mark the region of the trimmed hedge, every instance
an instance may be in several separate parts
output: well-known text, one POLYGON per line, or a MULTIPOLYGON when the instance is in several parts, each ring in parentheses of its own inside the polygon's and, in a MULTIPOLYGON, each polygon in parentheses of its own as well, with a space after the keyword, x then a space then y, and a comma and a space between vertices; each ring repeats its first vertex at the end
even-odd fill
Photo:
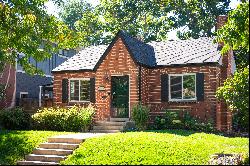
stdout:
POLYGON ((38 129, 46 130, 65 131, 87 131, 90 125, 95 111, 93 107, 80 107, 74 106, 70 108, 45 108, 41 110, 40 110, 35 114, 32 116, 33 122, 33 128, 38 129))
POLYGON ((17 108, 19 107, 11 109, 0 110, 0 126, 4 128, 5 129, 14 130, 18 130, 29 129, 30 127, 31 118, 29 114, 23 111, 22 108, 17 108))

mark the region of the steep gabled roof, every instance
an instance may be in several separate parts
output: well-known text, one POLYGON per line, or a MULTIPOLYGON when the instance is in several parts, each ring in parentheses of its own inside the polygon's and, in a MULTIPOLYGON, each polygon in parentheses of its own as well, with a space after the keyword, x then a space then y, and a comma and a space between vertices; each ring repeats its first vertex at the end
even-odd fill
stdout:
POLYGON ((53 70, 53 72, 62 71, 67 71, 90 70, 88 71, 96 70, 105 58, 119 37, 121 38, 135 63, 143 65, 149 67, 168 66, 177 65, 200 64, 209 63, 219 63, 221 56, 217 43, 213 43, 213 38, 203 37, 197 39, 179 40, 172 40, 166 41, 145 43, 137 39, 132 37, 123 31, 119 31, 114 39, 110 45, 91 46, 84 49, 74 56, 53 70))

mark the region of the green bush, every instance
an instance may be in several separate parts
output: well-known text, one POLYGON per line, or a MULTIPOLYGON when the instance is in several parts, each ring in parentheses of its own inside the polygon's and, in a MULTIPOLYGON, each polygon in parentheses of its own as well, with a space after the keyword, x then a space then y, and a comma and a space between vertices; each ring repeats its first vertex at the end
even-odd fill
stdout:
POLYGON ((70 108, 45 108, 41 110, 40 110, 35 114, 32 116, 33 122, 33 127, 36 129, 48 130, 63 131, 87 131, 90 125, 95 111, 93 107, 85 107, 87 108, 74 106, 70 108))
POLYGON ((230 77, 225 81, 223 86, 218 88, 217 92, 216 93, 216 97, 220 99, 224 99, 229 106, 233 112, 234 118, 233 116, 234 129, 237 130, 249 132, 249 67, 247 67, 243 69, 238 69, 235 73, 233 77, 230 77))
POLYGON ((14 130, 29 129, 30 125, 30 119, 31 119, 29 114, 25 112, 20 108, 17 107, 17 108, 1 110, 0 113, 0 126, 1 126, 5 129, 14 130))
POLYGON ((209 121, 205 123, 200 121, 197 119, 191 116, 190 115, 188 112, 184 113, 184 115, 185 116, 181 117, 178 112, 174 111, 170 111, 166 110, 166 113, 164 117, 159 117, 158 115, 155 119, 155 129, 159 130, 164 129, 183 129, 199 131, 203 131, 210 132, 214 131, 213 122, 212 120, 207 120, 209 121))
POLYGON ((144 106, 140 103, 136 105, 135 105, 132 110, 132 118, 135 122, 136 128, 139 130, 145 130, 147 127, 147 121, 148 123, 150 109, 146 106, 144 106))

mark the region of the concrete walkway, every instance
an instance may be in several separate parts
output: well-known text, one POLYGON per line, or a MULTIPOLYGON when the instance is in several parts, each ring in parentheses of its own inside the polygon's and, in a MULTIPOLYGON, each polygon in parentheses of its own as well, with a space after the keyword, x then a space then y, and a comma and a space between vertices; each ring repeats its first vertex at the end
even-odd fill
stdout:
POLYGON ((66 159, 68 155, 72 154, 75 149, 79 147, 79 145, 87 139, 89 138, 103 136, 111 133, 77 133, 75 134, 69 134, 61 135, 50 137, 48 138, 48 142, 44 143, 41 143, 39 147, 34 149, 32 154, 26 155, 24 161, 18 161, 17 164, 20 165, 59 165, 60 161, 64 160, 66 159))

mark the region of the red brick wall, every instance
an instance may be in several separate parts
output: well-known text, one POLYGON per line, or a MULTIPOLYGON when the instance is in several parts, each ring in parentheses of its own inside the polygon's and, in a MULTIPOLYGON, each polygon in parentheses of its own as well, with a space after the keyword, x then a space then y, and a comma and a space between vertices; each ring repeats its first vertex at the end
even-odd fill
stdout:
POLYGON ((15 69, 12 65, 6 64, 5 68, 4 68, 3 72, 0 73, 0 84, 4 84, 5 85, 7 84, 5 93, 6 95, 5 100, 4 98, 1 102, 0 100, 0 108, 6 108, 10 107, 10 106, 15 103, 12 103, 14 99, 15 95, 15 78, 16 80, 15 73, 15 69))
POLYGON ((147 91, 146 95, 143 99, 143 103, 149 105, 151 109, 150 115, 151 115, 150 121, 153 122, 154 118, 160 115, 164 115, 165 113, 164 109, 177 109, 181 111, 181 112, 185 111, 189 111, 192 116, 199 118, 202 120, 207 120, 211 117, 215 121, 216 105, 216 101, 215 94, 217 86, 217 79, 218 66, 190 66, 188 67, 167 67, 159 69, 143 69, 143 88, 142 86, 143 91, 147 91), (161 74, 182 74, 184 73, 204 73, 204 101, 190 102, 161 102, 161 74))
MULTIPOLYGON (((118 39, 108 54, 99 67, 96 72, 78 72, 54 73, 54 86, 53 90, 54 98, 53 98, 55 105, 59 106, 72 105, 76 103, 68 103, 66 104, 62 103, 62 88, 61 90, 62 83, 62 79, 79 78, 88 78, 95 77, 95 85, 96 101, 95 106, 97 110, 95 119, 100 120, 104 120, 109 119, 110 115, 110 111, 111 99, 109 94, 111 93, 111 75, 129 75, 130 81, 130 111, 134 104, 138 102, 138 84, 137 80, 138 70, 138 66, 134 62, 124 44, 121 39, 118 39), (104 86, 106 91, 98 91, 98 86, 104 86), (101 98, 106 95, 105 99, 101 98), (107 81, 106 77, 110 78, 107 81)), ((87 104, 89 103, 84 103, 87 104)))

